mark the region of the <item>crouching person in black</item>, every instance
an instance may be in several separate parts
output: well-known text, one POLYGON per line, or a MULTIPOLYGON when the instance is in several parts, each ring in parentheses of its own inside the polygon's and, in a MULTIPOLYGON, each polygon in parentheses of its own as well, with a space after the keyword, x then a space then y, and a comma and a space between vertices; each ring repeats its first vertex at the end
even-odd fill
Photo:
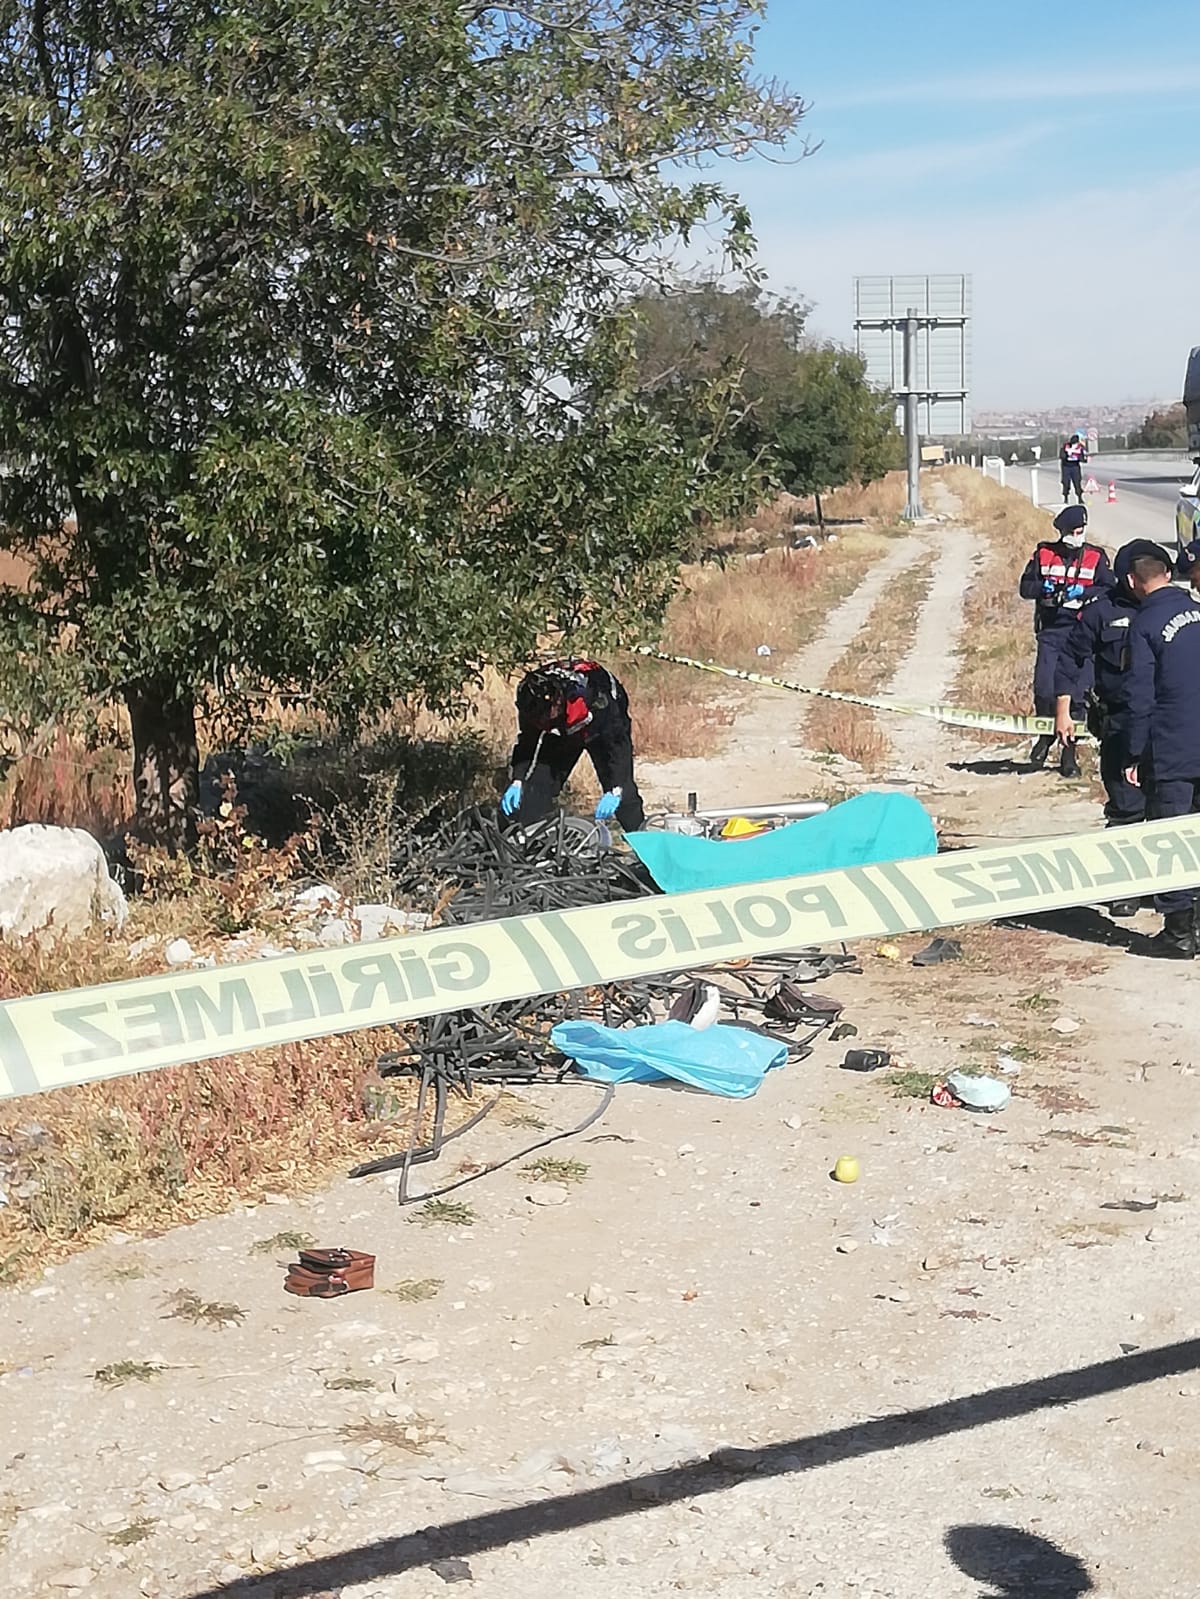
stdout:
POLYGON ((595 661, 572 659, 551 662, 528 673, 516 690, 518 734, 511 758, 511 781, 500 803, 505 814, 529 823, 548 816, 583 752, 588 752, 603 791, 594 812, 597 820, 614 818, 626 832, 642 829, 645 809, 634 779, 631 718, 626 690, 609 670, 595 661))

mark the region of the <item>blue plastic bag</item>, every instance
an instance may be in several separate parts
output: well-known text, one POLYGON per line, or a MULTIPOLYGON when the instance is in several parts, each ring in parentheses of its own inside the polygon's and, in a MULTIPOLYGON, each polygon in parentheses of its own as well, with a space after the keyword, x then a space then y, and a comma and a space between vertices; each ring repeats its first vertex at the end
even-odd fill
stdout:
POLYGON ((637 1082, 646 1083, 670 1079, 700 1090, 733 1098, 748 1098, 756 1092, 768 1070, 783 1064, 787 1055, 786 1045, 740 1028, 718 1024, 698 1031, 679 1020, 624 1029, 613 1029, 589 1020, 562 1022, 552 1029, 551 1042, 589 1078, 612 1083, 637 1082))

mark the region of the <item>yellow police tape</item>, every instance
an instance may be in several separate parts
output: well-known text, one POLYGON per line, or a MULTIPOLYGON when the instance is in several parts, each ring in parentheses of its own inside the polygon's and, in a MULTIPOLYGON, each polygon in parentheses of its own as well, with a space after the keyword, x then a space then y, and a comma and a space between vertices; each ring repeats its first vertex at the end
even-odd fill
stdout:
MULTIPOLYGON (((1027 736, 1054 735, 1054 719, 1047 717, 987 712, 942 704, 904 702, 825 689, 812 688, 790 681, 745 670, 722 666, 688 657, 664 652, 648 646, 632 646, 632 653, 694 668, 715 674, 803 694, 850 703, 876 710, 929 718, 948 725, 1027 736)), ((1075 723, 1075 736, 1082 741, 1087 737, 1086 723, 1075 723)))
POLYGON ((14 1096, 494 1003, 818 944, 925 930, 1200 885, 1200 816, 1065 837, 777 879, 758 884, 548 913, 439 930, 337 951, 312 952, 219 969, 185 971, 0 1003, 0 1097, 14 1096))

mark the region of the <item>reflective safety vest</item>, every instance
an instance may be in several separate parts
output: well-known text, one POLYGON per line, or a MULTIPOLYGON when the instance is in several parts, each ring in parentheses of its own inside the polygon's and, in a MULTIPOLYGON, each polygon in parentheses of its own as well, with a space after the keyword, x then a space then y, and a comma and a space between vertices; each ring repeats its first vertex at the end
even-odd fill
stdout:
POLYGON ((1086 446, 1081 442, 1068 442, 1063 446, 1062 453, 1063 460, 1070 463, 1080 463, 1087 458, 1086 446))
POLYGON ((1053 582, 1055 591, 1042 597, 1038 604, 1050 609, 1079 612, 1096 583, 1098 569, 1104 553, 1097 547, 1086 544, 1078 549, 1068 549, 1056 544, 1043 544, 1038 547, 1036 558, 1037 573, 1040 580, 1053 582), (1082 586, 1084 593, 1078 597, 1067 598, 1067 589, 1076 585, 1082 586))

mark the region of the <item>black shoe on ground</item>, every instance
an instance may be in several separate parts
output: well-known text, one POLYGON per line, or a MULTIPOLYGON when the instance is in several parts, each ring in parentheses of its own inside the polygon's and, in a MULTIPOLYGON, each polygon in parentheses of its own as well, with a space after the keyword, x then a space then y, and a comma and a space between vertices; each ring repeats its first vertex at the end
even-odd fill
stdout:
POLYGON ((1164 917, 1164 925, 1159 934, 1149 941, 1148 954, 1155 957, 1182 960, 1195 959, 1197 949, 1194 910, 1190 909, 1167 913, 1164 917))
POLYGON ((1060 757, 1059 774, 1065 778, 1078 778, 1081 774, 1074 742, 1064 743, 1060 757))
POLYGON ((1032 766, 1038 770, 1044 767, 1054 742, 1053 735, 1040 735, 1032 746, 1029 759, 1032 766))
POLYGON ((1110 916, 1117 919, 1123 919, 1135 916, 1141 908, 1141 901, 1137 900, 1111 902, 1106 908, 1110 916))

